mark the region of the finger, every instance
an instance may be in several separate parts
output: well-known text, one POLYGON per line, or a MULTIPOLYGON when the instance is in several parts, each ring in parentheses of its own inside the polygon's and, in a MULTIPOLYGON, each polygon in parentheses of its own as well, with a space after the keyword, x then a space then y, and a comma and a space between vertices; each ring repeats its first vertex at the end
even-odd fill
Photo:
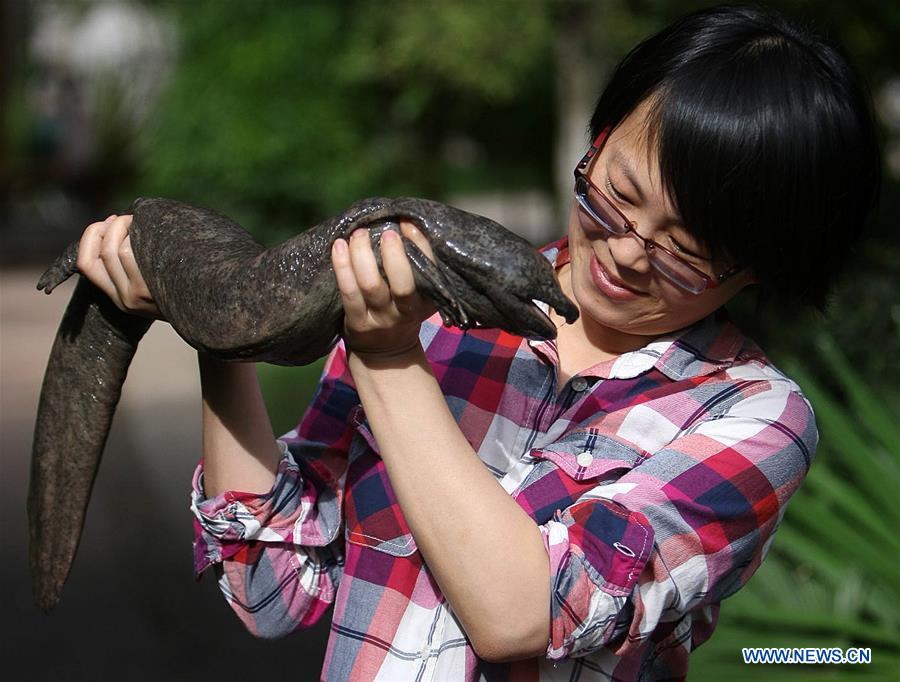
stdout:
MULTIPOLYGON (((435 261, 434 254, 427 236, 412 222, 404 220, 400 224, 400 228, 404 237, 412 241, 430 260, 435 261)), ((419 316, 425 318, 430 317, 436 310, 434 303, 430 299, 423 297, 417 290, 414 295, 410 297, 414 312, 419 316)), ((409 259, 407 255, 407 263, 409 259)))
POLYGON ((126 234, 125 238, 121 243, 119 249, 119 259, 133 287, 137 287, 145 284, 142 276, 135 260, 130 240, 130 235, 126 234))
MULTIPOLYGON (((149 295, 149 290, 136 262, 130 240, 130 234, 127 233, 119 248, 119 259, 131 285, 133 291, 143 296, 149 295)), ((129 229, 131 222, 131 216, 127 216, 129 229)))
POLYGON ((349 247, 346 241, 342 239, 337 239, 332 246, 332 262, 346 317, 357 319, 363 319, 367 313, 367 305, 359 288, 350 258, 349 247))
POLYGON ((401 221, 400 225, 402 234, 407 238, 414 242, 419 249, 431 260, 434 261, 434 255, 429 240, 421 230, 413 223, 409 221, 401 221))
POLYGON ((99 246, 108 226, 107 222, 96 222, 89 225, 84 231, 80 239, 76 264, 79 270, 84 274, 86 269, 90 269, 90 264, 99 257, 99 246))
POLYGON ((372 249, 370 237, 366 229, 355 230, 351 237, 349 246, 350 258, 358 286, 369 308, 385 308, 391 304, 391 297, 390 290, 380 272, 372 249))
POLYGON ((121 261, 119 253, 122 243, 127 235, 127 231, 130 221, 124 216, 119 216, 111 221, 102 242, 100 249, 100 257, 116 289, 123 304, 128 304, 131 292, 131 283, 121 261))
POLYGON ((399 234, 392 230, 387 230, 381 236, 381 247, 382 261, 392 297, 400 311, 407 312, 411 309, 412 303, 411 299, 416 291, 414 278, 411 266, 407 257, 399 234))
POLYGON ((88 226, 83 234, 79 244, 79 251, 76 263, 79 271, 113 300, 116 305, 121 308, 121 302, 118 298, 118 293, 104 265, 99 256, 103 238, 109 226, 107 222, 97 222, 88 226))

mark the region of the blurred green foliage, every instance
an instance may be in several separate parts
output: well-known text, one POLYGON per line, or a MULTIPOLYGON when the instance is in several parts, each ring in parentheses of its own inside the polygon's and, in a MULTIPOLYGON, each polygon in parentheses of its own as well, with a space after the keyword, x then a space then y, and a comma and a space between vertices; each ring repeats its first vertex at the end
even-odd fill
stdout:
POLYGON ((540 2, 443 3, 391 2, 297 3, 208 0, 164 5, 174 15, 180 49, 178 65, 154 120, 141 139, 142 178, 131 190, 175 197, 221 209, 268 242, 291 235, 365 196, 419 194, 434 196, 468 185, 549 184, 552 129, 548 5, 540 2), (460 136, 473 159, 447 160, 447 145, 460 136))

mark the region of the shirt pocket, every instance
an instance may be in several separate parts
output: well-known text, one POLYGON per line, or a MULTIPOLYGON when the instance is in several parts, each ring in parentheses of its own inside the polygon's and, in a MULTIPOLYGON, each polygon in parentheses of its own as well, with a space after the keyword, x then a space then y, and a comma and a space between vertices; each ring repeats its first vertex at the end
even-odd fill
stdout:
POLYGON ((512 496, 538 524, 544 524, 557 513, 576 503, 579 498, 600 484, 616 480, 632 469, 644 457, 641 451, 610 436, 599 434, 593 429, 572 432, 553 444, 530 451, 529 456, 535 464, 532 470, 512 496))
POLYGON ((401 511, 373 436, 362 416, 354 419, 360 437, 354 438, 350 448, 345 501, 345 539, 352 544, 369 548, 396 557, 410 556, 417 551, 417 546, 401 511))

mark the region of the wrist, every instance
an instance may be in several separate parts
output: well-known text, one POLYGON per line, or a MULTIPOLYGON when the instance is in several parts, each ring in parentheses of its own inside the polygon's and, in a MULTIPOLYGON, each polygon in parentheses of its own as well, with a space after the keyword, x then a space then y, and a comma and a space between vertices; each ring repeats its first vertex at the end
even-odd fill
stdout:
POLYGON ((344 340, 348 354, 352 354, 364 361, 373 361, 401 357, 414 352, 418 349, 421 350, 421 345, 417 335, 407 340, 388 346, 369 346, 364 343, 360 343, 345 336, 344 340))
POLYGON ((347 349, 348 359, 352 371, 354 367, 369 369, 404 368, 425 361, 425 355, 420 340, 416 337, 405 344, 391 347, 371 348, 360 347, 349 343, 345 338, 345 345, 347 349))

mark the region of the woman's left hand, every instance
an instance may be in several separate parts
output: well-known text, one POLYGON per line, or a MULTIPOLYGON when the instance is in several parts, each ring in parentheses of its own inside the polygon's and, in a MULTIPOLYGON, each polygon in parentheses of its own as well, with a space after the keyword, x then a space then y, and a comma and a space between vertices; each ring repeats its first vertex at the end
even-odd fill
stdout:
MULTIPOLYGON (((386 230, 381 236, 381 253, 383 267, 387 281, 380 274, 372 248, 368 229, 357 229, 348 241, 337 239, 332 248, 332 261, 345 313, 344 336, 348 350, 363 358, 390 357, 402 354, 418 346, 420 323, 433 314, 436 308, 417 293, 413 273, 399 234, 392 230, 386 230)), ((426 237, 412 224, 404 221, 400 224, 403 235, 410 239, 431 259, 432 253, 426 237)))

